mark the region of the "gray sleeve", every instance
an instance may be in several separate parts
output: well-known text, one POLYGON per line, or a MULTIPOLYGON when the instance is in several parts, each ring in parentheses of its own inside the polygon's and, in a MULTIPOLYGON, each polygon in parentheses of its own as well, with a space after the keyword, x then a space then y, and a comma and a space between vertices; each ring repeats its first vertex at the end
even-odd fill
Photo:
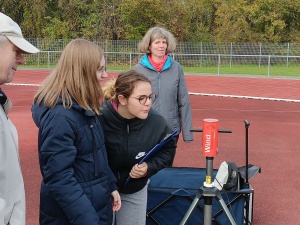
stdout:
POLYGON ((189 96, 185 79, 182 69, 180 69, 179 79, 178 94, 178 106, 179 110, 181 127, 182 131, 182 136, 184 141, 187 142, 193 141, 194 137, 193 138, 193 134, 190 130, 192 129, 192 114, 189 96))

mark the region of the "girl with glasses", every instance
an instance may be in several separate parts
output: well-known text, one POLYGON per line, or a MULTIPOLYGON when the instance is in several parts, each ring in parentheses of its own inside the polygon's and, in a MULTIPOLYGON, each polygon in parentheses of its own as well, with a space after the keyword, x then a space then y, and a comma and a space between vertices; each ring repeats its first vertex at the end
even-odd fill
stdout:
POLYGON ((116 80, 108 81, 103 88, 104 97, 109 100, 106 100, 101 111, 100 121, 104 132, 105 142, 109 164, 116 177, 122 203, 122 208, 116 213, 116 225, 131 225, 135 224, 142 225, 146 223, 147 187, 149 178, 170 163, 171 156, 175 150, 176 146, 175 138, 168 142, 155 154, 146 161, 140 164, 139 163, 146 154, 168 134, 173 133, 171 129, 164 118, 153 109, 151 107, 156 95, 152 93, 150 80, 143 75, 133 70, 121 73, 116 80), (130 175, 131 180, 127 183, 125 182, 130 175))

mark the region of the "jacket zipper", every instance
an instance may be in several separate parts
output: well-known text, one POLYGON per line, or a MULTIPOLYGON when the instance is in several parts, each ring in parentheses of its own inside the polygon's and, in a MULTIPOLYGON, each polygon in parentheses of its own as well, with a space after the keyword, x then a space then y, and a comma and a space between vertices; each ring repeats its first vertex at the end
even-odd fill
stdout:
POLYGON ((93 131, 94 126, 91 124, 90 126, 92 134, 93 144, 93 153, 95 164, 94 162, 95 176, 98 176, 99 174, 98 170, 99 166, 99 161, 97 149, 95 137, 94 130, 93 131))
MULTIPOLYGON (((126 145, 126 155, 125 156, 126 158, 125 163, 127 161, 128 151, 128 135, 130 131, 130 127, 129 124, 126 124, 126 130, 127 134, 126 139, 127 140, 126 145)), ((120 170, 117 171, 118 177, 119 181, 121 179, 120 170)))
POLYGON ((127 162, 128 158, 128 138, 130 131, 130 126, 127 122, 126 127, 127 131, 126 142, 126 158, 125 162, 127 162))
MULTIPOLYGON (((157 73, 158 83, 158 89, 159 93, 157 93, 158 95, 159 96, 161 91, 161 78, 160 80, 161 76, 161 73, 159 72, 157 73)), ((162 97, 158 97, 159 102, 158 106, 158 110, 161 114, 161 98, 162 97)))

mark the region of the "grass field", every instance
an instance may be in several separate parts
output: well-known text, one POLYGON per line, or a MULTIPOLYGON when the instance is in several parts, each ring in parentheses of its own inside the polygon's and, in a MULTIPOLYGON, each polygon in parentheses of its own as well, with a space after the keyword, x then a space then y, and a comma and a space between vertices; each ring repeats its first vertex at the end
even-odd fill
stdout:
MULTIPOLYGON (((215 66, 195 67, 183 67, 183 71, 186 73, 193 74, 228 75, 249 76, 275 77, 285 77, 300 78, 300 65, 291 65, 287 67, 286 65, 274 65, 269 67, 264 65, 259 67, 260 66, 254 65, 220 65, 219 67, 215 66)), ((120 66, 115 66, 107 65, 107 71, 122 71, 131 69, 130 65, 120 66)), ((50 68, 46 65, 28 66, 30 65, 23 65, 19 68, 26 69, 52 69, 55 67, 50 65, 50 68)))
POLYGON ((184 72, 189 73, 197 73, 214 74, 218 74, 223 75, 221 74, 240 75, 255 75, 262 76, 283 77, 300 77, 300 66, 291 66, 287 67, 284 65, 276 65, 268 67, 269 66, 262 66, 258 67, 257 65, 231 65, 233 66, 226 65, 222 65, 218 67, 185 67, 183 68, 184 72))

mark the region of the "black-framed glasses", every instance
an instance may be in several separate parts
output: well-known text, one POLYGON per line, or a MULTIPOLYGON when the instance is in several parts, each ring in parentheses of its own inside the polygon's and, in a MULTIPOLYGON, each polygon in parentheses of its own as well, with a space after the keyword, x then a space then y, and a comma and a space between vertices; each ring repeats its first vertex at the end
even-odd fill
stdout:
POLYGON ((157 97, 155 93, 150 94, 149 96, 145 95, 135 96, 137 97, 132 97, 130 98, 134 98, 138 100, 139 100, 140 104, 145 105, 148 99, 152 102, 154 102, 156 98, 157 97))

